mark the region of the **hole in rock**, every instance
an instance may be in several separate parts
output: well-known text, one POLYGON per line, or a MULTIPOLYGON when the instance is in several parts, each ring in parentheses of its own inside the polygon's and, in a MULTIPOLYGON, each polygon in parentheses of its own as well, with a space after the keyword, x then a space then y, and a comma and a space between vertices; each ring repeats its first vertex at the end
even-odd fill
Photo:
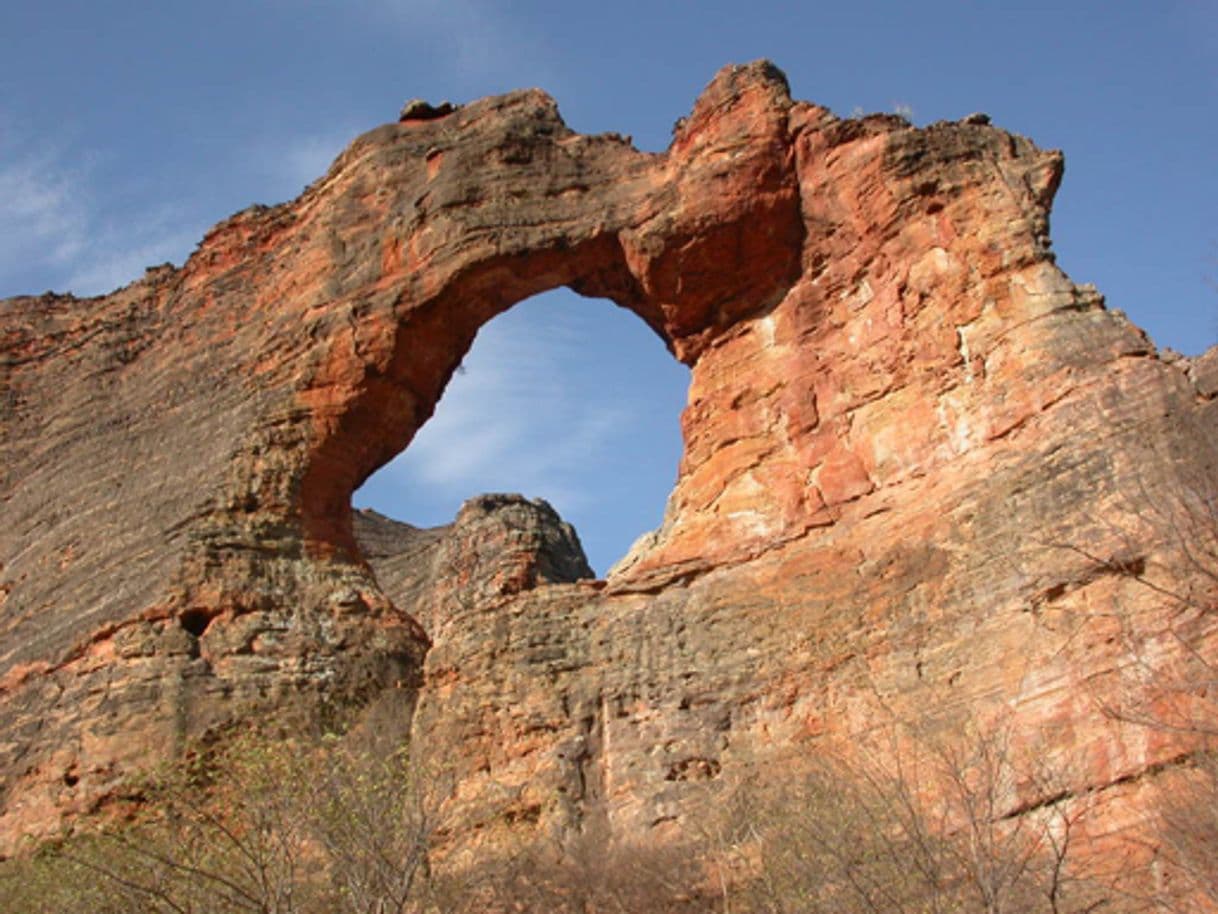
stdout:
POLYGON ((181 627, 197 638, 202 636, 210 624, 211 618, 205 611, 197 609, 185 610, 180 616, 179 620, 181 627))
POLYGON ((682 446, 679 419, 689 386, 689 372, 640 318, 606 300, 582 298, 564 288, 528 298, 484 325, 430 418, 404 452, 369 478, 352 498, 353 504, 423 528, 450 523, 465 499, 485 493, 516 493, 546 500, 577 530, 591 567, 601 576, 624 555, 637 537, 659 526, 675 479, 682 446))

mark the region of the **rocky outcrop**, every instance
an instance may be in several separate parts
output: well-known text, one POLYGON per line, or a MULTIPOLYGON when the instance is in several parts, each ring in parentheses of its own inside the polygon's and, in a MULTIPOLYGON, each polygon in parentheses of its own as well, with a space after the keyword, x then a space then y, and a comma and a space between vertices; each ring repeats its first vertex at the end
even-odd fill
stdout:
POLYGON ((398 607, 406 608, 432 638, 443 637, 462 607, 477 606, 488 610, 524 592, 545 585, 591 581, 594 577, 576 533, 544 500, 529 501, 518 495, 482 495, 466 502, 451 525, 423 530, 365 509, 355 512, 355 537, 381 588, 398 607))
POLYGON ((1139 777, 1188 750, 1184 738, 1109 711, 1160 699, 1155 686, 1210 649, 1214 575, 1192 562, 1181 538, 1214 476, 1214 357, 1165 361, 1137 328, 1059 270, 1049 249, 1048 216, 1063 160, 974 116, 917 130, 895 116, 846 120, 790 97, 780 72, 761 62, 720 72, 661 155, 642 154, 617 135, 581 136, 565 128, 550 97, 533 90, 409 116, 359 137, 297 201, 240 213, 211 230, 182 269, 161 268, 105 299, 25 298, 3 303, 0 467, 0 764, 5 845, 102 800, 126 772, 251 715, 286 714, 393 693, 416 710, 415 739, 451 748, 464 818, 483 836, 523 826, 561 833, 595 819, 614 830, 653 835, 680 828, 691 795, 747 769, 784 777, 769 761, 915 718, 951 728, 965 715, 1009 727, 1015 741, 1072 764, 1073 790, 1111 795, 1111 823, 1135 818, 1139 777), (426 532, 350 511, 351 491, 405 446, 429 415, 481 324, 525 297, 560 285, 610 299, 640 315, 693 370, 680 471, 663 523, 602 582, 588 581, 574 535, 544 506, 495 497, 469 503, 451 527, 426 532))

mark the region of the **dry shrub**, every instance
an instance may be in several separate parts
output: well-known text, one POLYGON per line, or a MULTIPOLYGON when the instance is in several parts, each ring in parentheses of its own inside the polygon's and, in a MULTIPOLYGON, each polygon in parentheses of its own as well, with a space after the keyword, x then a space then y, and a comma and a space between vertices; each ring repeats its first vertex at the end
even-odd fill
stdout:
POLYGON ((1118 899, 1074 871, 1074 840, 1089 806, 1085 798, 1072 797, 1043 773, 1020 768, 1002 729, 991 736, 972 734, 954 743, 896 741, 882 753, 855 753, 864 761, 824 761, 780 789, 745 785, 725 807, 734 821, 716 826, 707 838, 716 847, 723 911, 756 914, 941 914, 966 910, 997 914, 1078 914, 1105 906, 1112 911, 1118 899), (1020 795, 1040 798, 1031 804, 1019 800, 1020 795))
POLYGON ((694 914, 712 909, 699 890, 704 881, 699 848, 683 845, 630 845, 613 842, 604 830, 595 828, 558 843, 540 842, 485 859, 477 869, 452 876, 456 889, 449 888, 442 910, 478 912, 545 912, 549 914, 694 914))
POLYGON ((138 819, 67 839, 28 860, 9 862, 0 876, 0 898, 12 914, 65 914, 83 911, 152 914, 405 914, 426 909, 429 887, 427 856, 430 838, 439 823, 443 783, 408 754, 401 743, 387 747, 358 738, 327 737, 316 740, 237 739, 181 768, 140 785, 145 810, 138 819))

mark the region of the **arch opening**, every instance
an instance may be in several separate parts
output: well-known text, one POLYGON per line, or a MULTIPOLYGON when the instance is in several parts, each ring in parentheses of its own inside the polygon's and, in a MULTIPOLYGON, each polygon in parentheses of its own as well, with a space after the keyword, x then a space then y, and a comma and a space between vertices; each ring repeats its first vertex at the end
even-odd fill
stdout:
POLYGON ((464 501, 485 493, 517 493, 549 502, 564 520, 576 527, 590 565, 602 578, 638 537, 658 527, 676 478, 682 447, 679 418, 689 388, 689 369, 676 360, 645 321, 604 299, 584 298, 565 288, 525 298, 483 326, 429 419, 402 452, 371 476, 353 495, 351 504, 423 528, 449 524, 464 501))

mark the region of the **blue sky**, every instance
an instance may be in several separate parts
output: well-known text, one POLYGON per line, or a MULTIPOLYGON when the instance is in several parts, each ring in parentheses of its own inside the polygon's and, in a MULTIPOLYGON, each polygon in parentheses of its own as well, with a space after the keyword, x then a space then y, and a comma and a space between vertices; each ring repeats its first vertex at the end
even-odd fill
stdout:
MULTIPOLYGON (((999 125, 1066 153, 1067 168, 1052 227, 1059 262, 1077 282, 1092 282, 1161 344, 1194 354, 1218 340, 1218 30, 1218 5, 1212 1, 822 3, 734 2, 497 3, 481 0, 221 0, 194 2, 7 0, 0 16, 0 296, 43 291, 105 292, 140 275, 147 264, 182 261, 209 225, 252 202, 275 203, 298 193, 355 134, 393 118, 407 97, 464 100, 526 86, 547 88, 574 129, 630 133, 642 149, 662 150, 672 127, 720 65, 768 56, 787 72, 795 95, 844 113, 901 109, 919 124, 985 110, 999 125)), ((679 455, 678 418, 688 376, 636 319, 609 304, 558 293, 523 304, 486 327, 431 422, 404 456, 373 479, 356 500, 420 525, 446 522, 464 497, 490 489, 546 497, 577 525, 596 569, 603 572, 639 534, 658 523, 679 455)))

